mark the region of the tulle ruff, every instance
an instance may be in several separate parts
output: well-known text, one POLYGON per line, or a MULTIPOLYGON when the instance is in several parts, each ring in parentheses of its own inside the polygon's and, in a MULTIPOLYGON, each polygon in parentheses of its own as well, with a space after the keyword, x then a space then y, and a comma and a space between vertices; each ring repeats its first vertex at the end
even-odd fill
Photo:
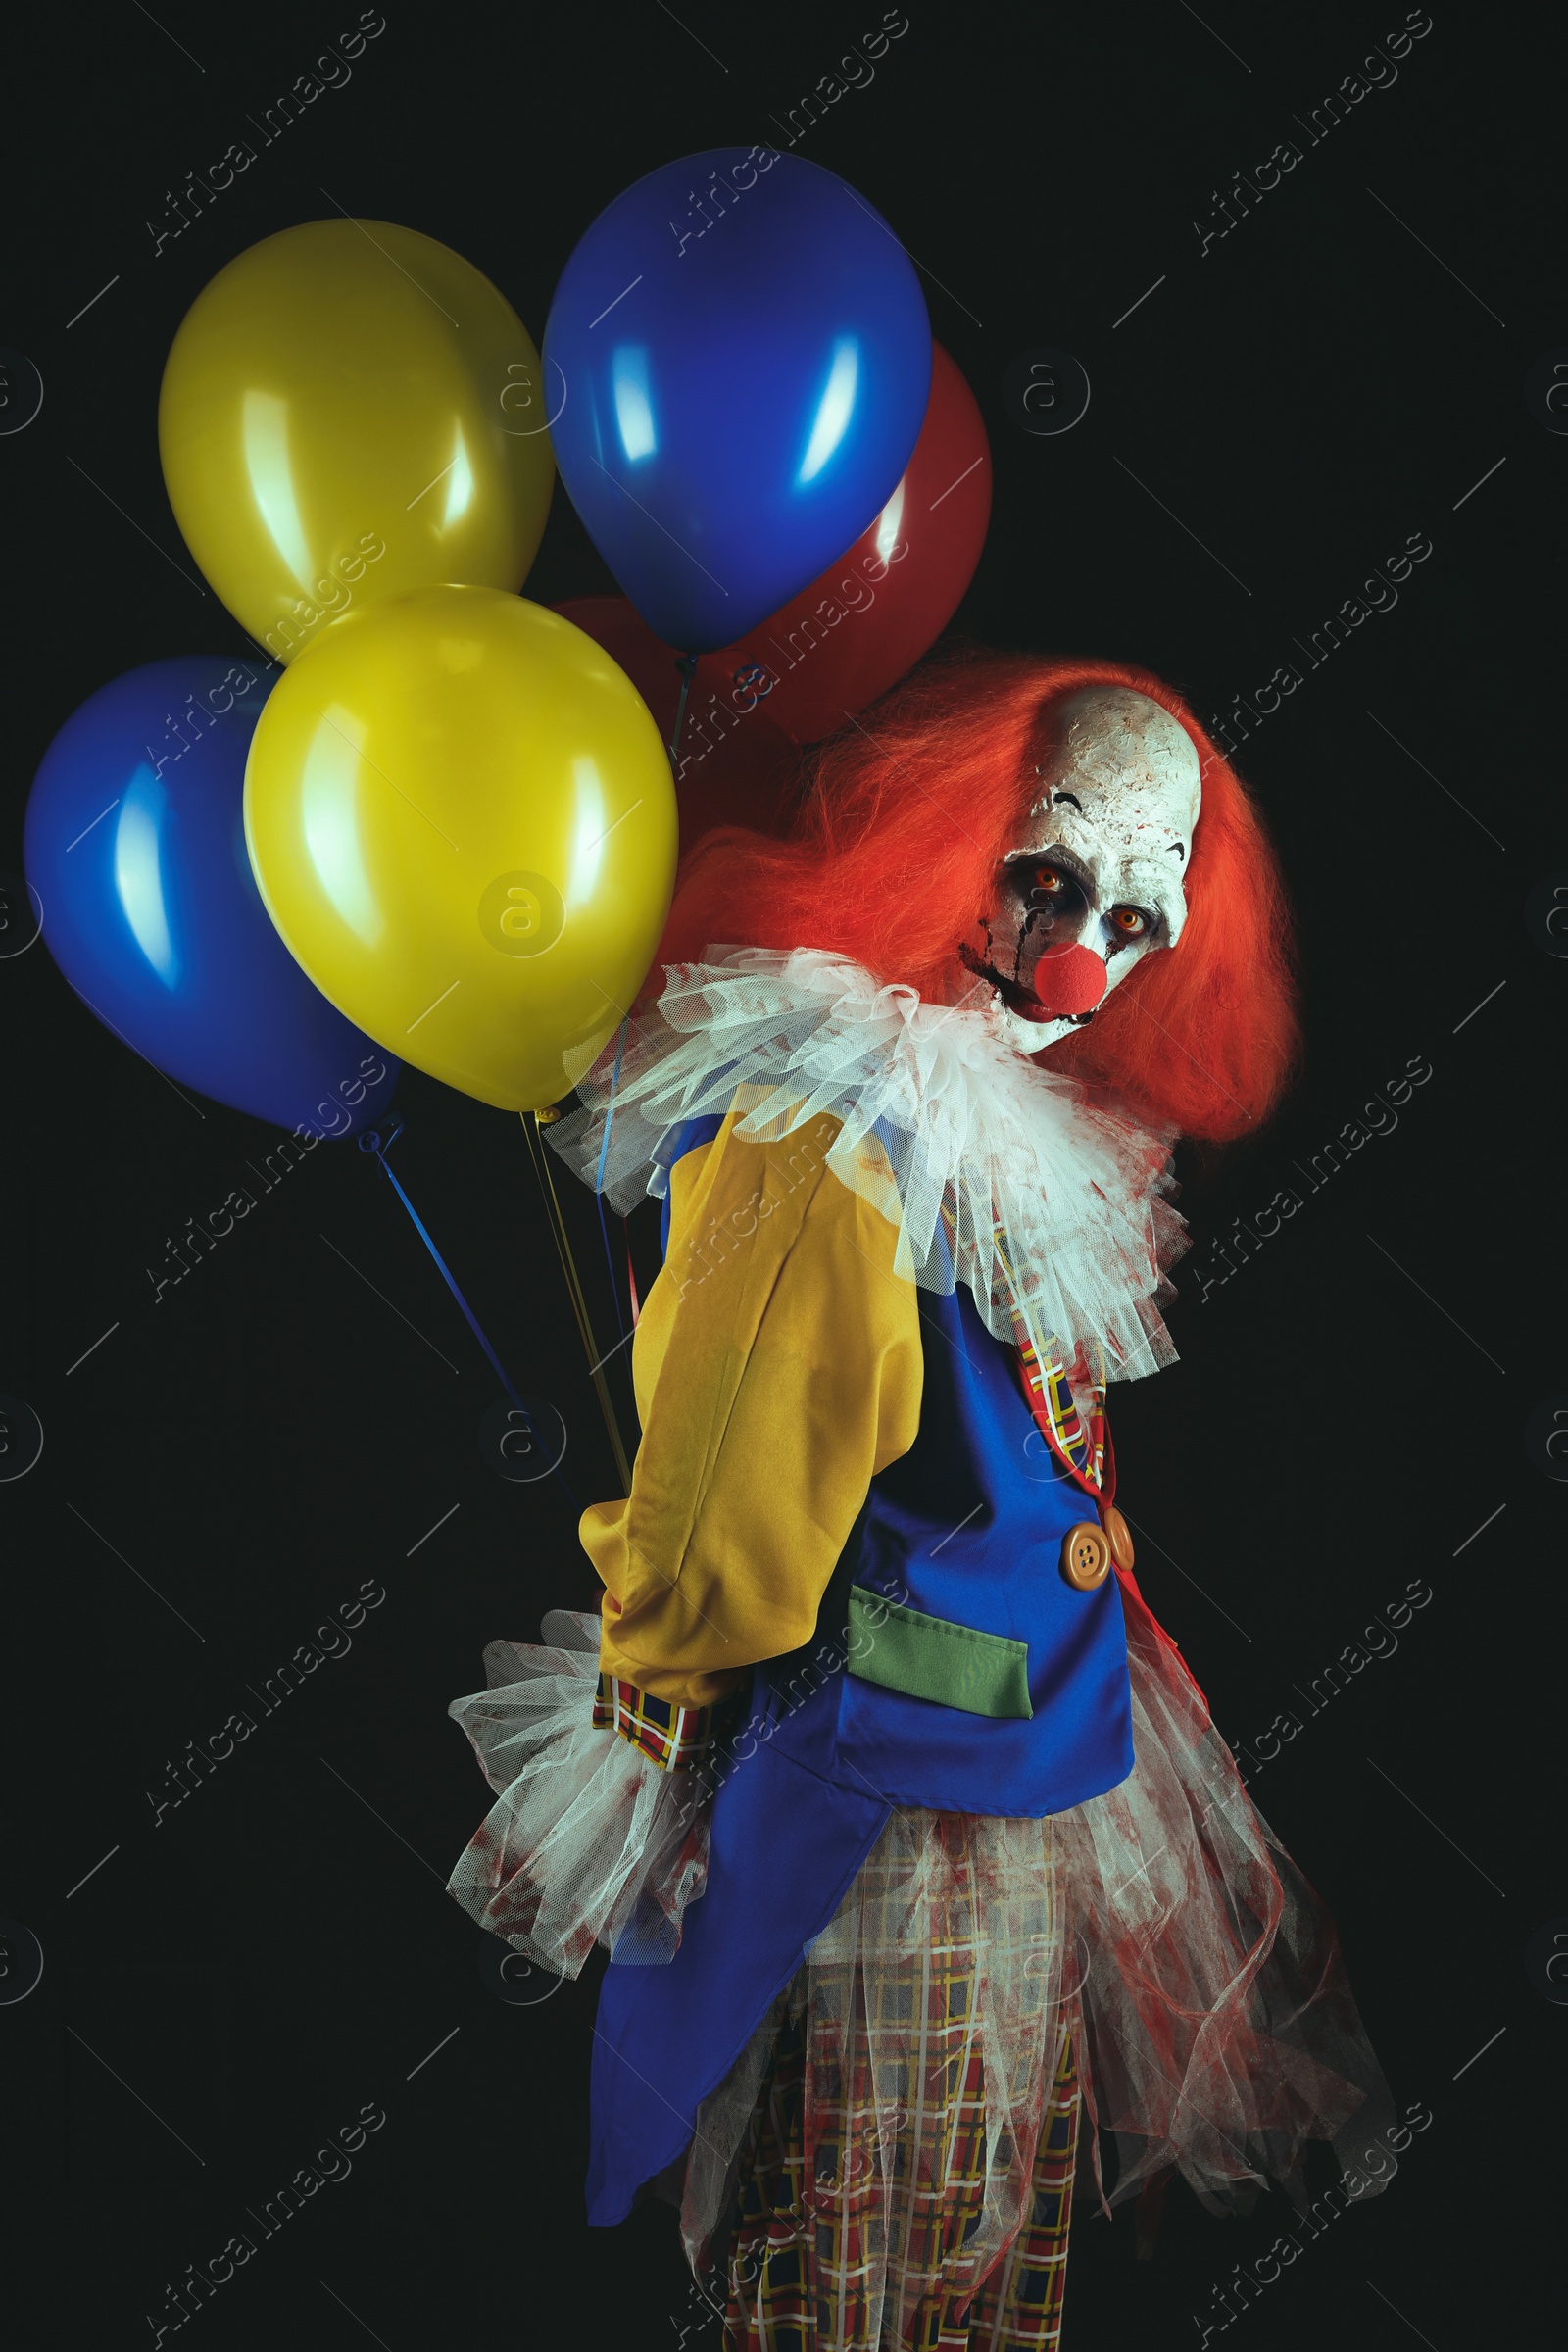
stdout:
POLYGON ((678 1947, 683 1911, 707 1884, 709 1810, 693 1801, 691 1775, 662 1771, 613 1732, 592 1725, 600 1638, 599 1617, 556 1610, 543 1620, 544 1646, 494 1641, 484 1650, 487 1690, 454 1701, 447 1711, 466 1730, 497 1801, 457 1864, 447 1889, 479 1924, 554 1974, 575 1978, 598 1941, 624 1963, 666 1963, 678 1947))
POLYGON ((585 1107, 550 1127, 549 1140, 580 1176, 625 1212, 645 1194, 668 1189, 659 1145, 684 1119, 741 1108, 740 1136, 774 1141, 827 1112, 843 1122, 826 1163, 899 1224, 898 1270, 941 1293, 966 1282, 991 1332, 1008 1345, 1023 1331, 1043 1359, 1082 1356, 1095 1382, 1139 1377, 1175 1358, 1158 1307, 1173 1295, 1165 1271, 1186 1246, 1184 1222, 1169 1204, 1171 1137, 1150 1132, 1109 1097, 1028 1059, 1006 1041, 984 986, 956 1006, 929 1005, 906 985, 882 986, 860 966, 814 950, 710 949, 710 963, 670 967, 660 1003, 604 1053, 576 1090, 585 1107))

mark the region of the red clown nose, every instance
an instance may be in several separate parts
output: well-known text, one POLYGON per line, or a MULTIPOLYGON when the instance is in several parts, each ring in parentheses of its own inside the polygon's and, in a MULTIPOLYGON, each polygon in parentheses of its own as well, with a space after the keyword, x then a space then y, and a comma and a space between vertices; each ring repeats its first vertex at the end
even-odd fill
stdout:
POLYGON ((1034 969, 1032 992, 1045 1012, 1054 1018, 1082 1015, 1098 1007, 1107 989, 1107 971, 1102 956, 1079 944, 1054 950, 1047 950, 1034 969))

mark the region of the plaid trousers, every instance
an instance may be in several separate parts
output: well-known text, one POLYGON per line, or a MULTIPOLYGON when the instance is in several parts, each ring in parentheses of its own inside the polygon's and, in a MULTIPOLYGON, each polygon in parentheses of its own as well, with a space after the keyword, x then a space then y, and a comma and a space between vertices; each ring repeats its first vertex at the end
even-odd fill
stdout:
MULTIPOLYGON (((1063 2026, 1032 2172, 1030 2209, 1014 2240, 978 2285, 931 2290, 898 2327, 897 2251, 871 2242, 881 2216, 843 2202, 808 2221, 803 2207, 805 2019, 782 2025, 743 2156, 737 2209, 729 2250, 724 2344, 730 2352, 1054 2352, 1059 2342, 1067 2247, 1081 2102, 1070 2030, 1063 2026), (890 2284, 887 2317, 873 2345, 869 2284, 885 2265, 890 2284)), ((906 2195, 906 2262, 918 2271, 939 2271, 945 2251, 958 2252, 977 2224, 984 2180, 984 2090, 980 2055, 974 2048, 946 2084, 946 2155, 941 2180, 906 2195)), ((841 2121, 840 2161, 861 2136, 861 2103, 841 2081, 835 2105, 841 2121)), ((818 2166, 826 2152, 818 2117, 818 2166)))

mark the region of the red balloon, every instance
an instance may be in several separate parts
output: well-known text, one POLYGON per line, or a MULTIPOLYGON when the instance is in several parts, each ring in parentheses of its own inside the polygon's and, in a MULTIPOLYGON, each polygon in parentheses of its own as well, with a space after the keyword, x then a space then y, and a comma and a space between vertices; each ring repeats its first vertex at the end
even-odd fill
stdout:
MULTIPOLYGON (((684 854, 703 833, 722 824, 739 824, 763 833, 780 833, 795 801, 801 766, 798 745, 764 707, 756 682, 738 686, 725 656, 715 655, 700 659, 689 689, 678 747, 675 778, 681 850, 684 854)), ((643 698, 667 744, 673 732, 682 679, 682 657, 661 642, 627 599, 603 596, 564 601, 552 608, 598 643, 627 674, 643 698)))
POLYGON ((800 743, 819 741, 894 685, 913 666, 951 620, 976 569, 986 534, 992 499, 992 467, 988 442, 978 405, 956 362, 937 344, 925 422, 906 472, 878 516, 843 557, 784 608, 736 644, 705 658, 698 673, 721 672, 724 688, 743 695, 763 690, 768 714, 800 743))

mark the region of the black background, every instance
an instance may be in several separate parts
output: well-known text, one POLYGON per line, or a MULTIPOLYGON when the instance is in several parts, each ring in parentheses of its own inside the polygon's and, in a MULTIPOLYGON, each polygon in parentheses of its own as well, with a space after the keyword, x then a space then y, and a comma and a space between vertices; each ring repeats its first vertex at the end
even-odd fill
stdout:
MULTIPOLYGON (((1431 2110, 1385 2196, 1339 2219, 1235 2324, 1239 2339, 1278 2347, 1512 2341, 1561 2314, 1560 2191, 1547 2179, 1568 2018, 1526 1974, 1526 1941, 1568 1909, 1559 1816, 1562 1489, 1528 1458, 1525 1422, 1568 1382, 1559 1343, 1561 1008, 1568 972, 1526 929, 1530 888, 1568 860, 1561 818, 1560 585, 1567 447, 1526 406, 1526 372, 1568 338, 1561 295, 1560 55, 1530 19, 1444 5, 1384 86, 1314 145, 1300 122, 1404 17, 1400 7, 1020 9, 911 5, 908 30, 799 144, 881 208, 923 268, 933 323, 983 404, 997 466, 992 537, 959 623, 982 640, 1145 662, 1220 718, 1415 532, 1433 542, 1391 611, 1371 616, 1237 752, 1281 846, 1301 923, 1308 1061, 1289 1106, 1257 1140, 1183 1165, 1195 1244, 1174 1321, 1181 1365, 1117 1398, 1118 1454, 1147 1590, 1240 1744, 1294 1708, 1303 1727, 1256 1775, 1253 1793, 1330 1903, 1396 2100, 1431 2110), (1040 346, 1077 355, 1094 396, 1071 433, 1026 435, 1002 399, 1008 365, 1040 346), (1432 1068, 1397 1119, 1313 1193, 1294 1173, 1416 1056, 1432 1068), (1310 1714, 1303 1690, 1414 1579, 1433 1595, 1385 1656, 1310 1714), (1204 253, 1216 191, 1294 138, 1302 162, 1204 253), (1222 1285, 1214 1242, 1293 1183, 1304 1206, 1222 1285)), ((42 1417, 43 1458, 0 1494, 6 1607, 4 1912, 42 1940, 38 1990, 4 2008, 6 2297, 19 2345, 144 2343, 171 2282, 209 2259, 368 2100, 387 2117, 354 2161, 188 2324, 212 2346, 704 2343, 666 2209, 591 2236, 581 2217, 594 1975, 532 2008, 498 2001, 443 1883, 485 1799, 448 1700, 481 1683, 480 1648, 594 1592, 563 1491, 496 1478, 476 1444, 496 1385, 389 1189, 354 1149, 322 1147, 156 1307, 147 1271, 276 1138, 217 1104, 189 1105, 78 1004, 39 947, 0 965, 7 1127, 0 1385, 42 1417), (147 1790, 368 1578, 386 1589, 353 1642, 158 1827, 147 1790)), ((881 12, 718 7, 479 11, 394 2, 347 86, 327 94, 157 259, 146 223, 356 17, 312 6, 220 12, 169 1, 41 18, 13 33, 2 340, 42 370, 43 411, 0 448, 6 691, 0 865, 18 868, 26 788, 51 734, 110 675, 172 654, 245 650, 237 625, 196 590, 160 482, 154 416, 163 358, 190 300, 247 243, 340 205, 443 238, 492 276, 537 337, 573 239, 642 171, 698 147, 762 141, 881 12)), ((617 1491, 519 1124, 409 1070, 399 1169, 514 1376, 564 1416, 578 1494, 617 1491)), ((1217 2285, 1285 2227, 1279 2201, 1220 2226, 1175 2190, 1152 2264, 1134 2265, 1130 2217, 1075 2225, 1067 2346, 1187 2345, 1217 2285)), ((560 488, 528 593, 543 601, 613 587, 560 488)), ((597 1320, 613 1325, 592 1200, 563 1196, 597 1320)))

